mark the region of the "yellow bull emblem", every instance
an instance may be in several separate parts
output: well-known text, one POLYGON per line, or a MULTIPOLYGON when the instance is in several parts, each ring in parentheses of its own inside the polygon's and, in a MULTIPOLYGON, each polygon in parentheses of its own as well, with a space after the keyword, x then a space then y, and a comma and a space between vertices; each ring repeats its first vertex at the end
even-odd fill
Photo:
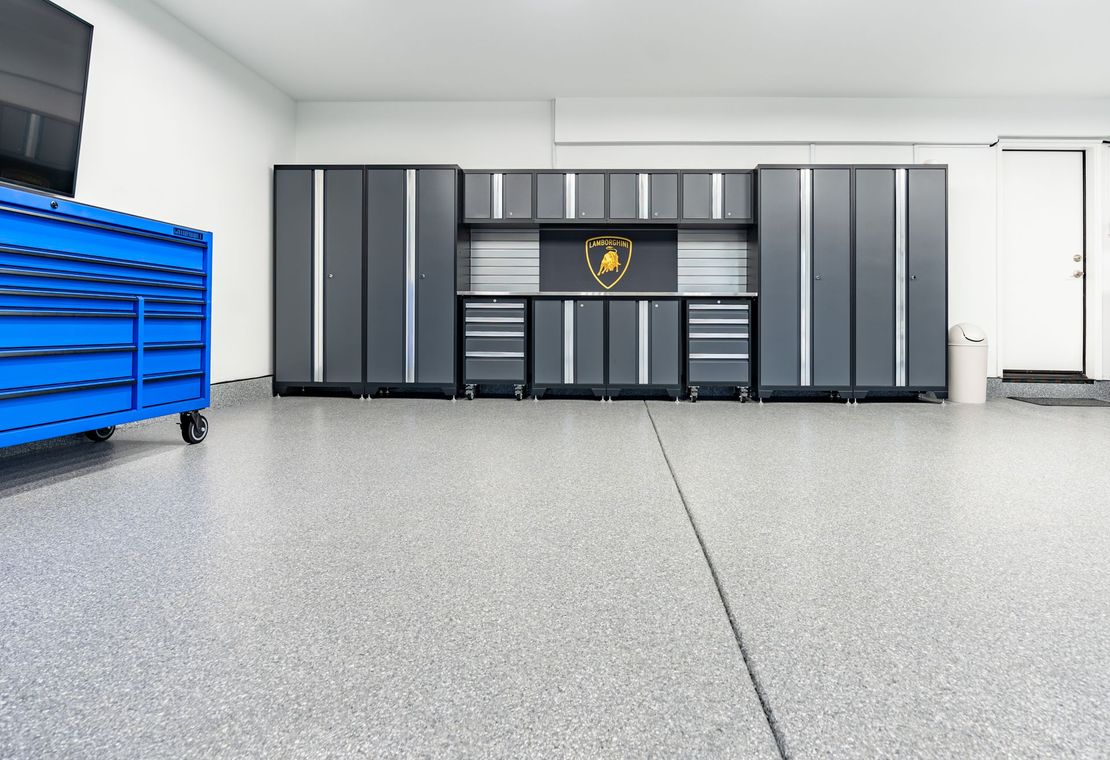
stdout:
POLYGON ((612 234, 591 237, 585 240, 585 263, 593 279, 605 290, 611 290, 628 273, 632 263, 632 239, 612 234))
POLYGON ((621 265, 617 251, 611 247, 606 250, 602 258, 597 274, 599 276, 611 272, 615 272, 619 270, 621 265))

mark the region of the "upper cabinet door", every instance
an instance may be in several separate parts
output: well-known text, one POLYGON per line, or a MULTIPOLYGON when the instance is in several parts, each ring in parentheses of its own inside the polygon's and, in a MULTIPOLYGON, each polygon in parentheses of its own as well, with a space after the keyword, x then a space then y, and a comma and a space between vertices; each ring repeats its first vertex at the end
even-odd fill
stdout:
POLYGON ((753 220, 753 174, 748 172, 740 173, 724 173, 723 184, 723 218, 727 221, 753 220))
POLYGON ((464 178, 464 219, 487 220, 492 219, 492 173, 471 173, 467 172, 464 178))
POLYGON ((532 203, 533 175, 529 173, 504 173, 502 183, 503 200, 502 207, 503 213, 501 218, 509 220, 519 220, 530 221, 533 216, 532 203))
POLYGON ((674 220, 678 218, 678 173, 652 173, 651 178, 650 201, 650 220, 674 220))
POLYGON ((565 193, 566 181, 564 173, 548 173, 536 174, 536 219, 545 220, 554 220, 566 218, 566 210, 565 193))
POLYGON ((609 173, 609 218, 616 220, 633 220, 638 218, 638 175, 634 173, 609 173))
POLYGON ((576 219, 605 219, 605 175, 601 173, 578 173, 576 179, 576 219))
POLYGON ((692 220, 709 220, 712 215, 713 187, 713 178, 711 173, 683 173, 682 178, 682 218, 692 220))

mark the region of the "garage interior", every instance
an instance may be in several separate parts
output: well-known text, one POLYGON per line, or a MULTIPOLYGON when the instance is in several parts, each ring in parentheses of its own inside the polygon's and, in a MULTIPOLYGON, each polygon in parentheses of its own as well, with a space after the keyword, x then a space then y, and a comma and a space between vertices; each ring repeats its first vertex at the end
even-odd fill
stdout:
POLYGON ((305 4, 188 0, 0 0, 0 18, 30 43, 0 45, 0 758, 428 757, 1103 757, 1110 742, 1110 269, 1110 64, 1103 53, 1110 9, 1089 0, 1038 6, 1003 3, 654 3, 305 4), (45 101, 22 100, 30 63, 70 61, 86 74, 58 87, 72 132, 58 132, 45 101), (50 21, 73 31, 60 47, 33 42, 50 21))

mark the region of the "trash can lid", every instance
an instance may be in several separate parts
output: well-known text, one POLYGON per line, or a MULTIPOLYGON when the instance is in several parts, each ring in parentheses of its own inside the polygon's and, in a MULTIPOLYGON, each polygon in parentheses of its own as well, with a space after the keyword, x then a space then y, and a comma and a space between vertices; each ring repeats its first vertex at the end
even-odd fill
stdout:
POLYGON ((955 345, 978 344, 986 344, 987 340, 987 336, 983 330, 977 326, 969 323, 960 323, 950 328, 948 335, 948 345, 955 345))

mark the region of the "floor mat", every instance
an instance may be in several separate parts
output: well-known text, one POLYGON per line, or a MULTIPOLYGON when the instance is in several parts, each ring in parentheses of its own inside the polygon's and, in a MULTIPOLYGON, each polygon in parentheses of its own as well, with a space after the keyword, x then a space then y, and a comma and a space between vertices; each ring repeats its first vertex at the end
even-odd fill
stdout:
POLYGON ((1110 406, 1110 401, 1090 398, 1044 398, 1011 396, 1010 399, 1042 406, 1090 407, 1101 407, 1110 406))

